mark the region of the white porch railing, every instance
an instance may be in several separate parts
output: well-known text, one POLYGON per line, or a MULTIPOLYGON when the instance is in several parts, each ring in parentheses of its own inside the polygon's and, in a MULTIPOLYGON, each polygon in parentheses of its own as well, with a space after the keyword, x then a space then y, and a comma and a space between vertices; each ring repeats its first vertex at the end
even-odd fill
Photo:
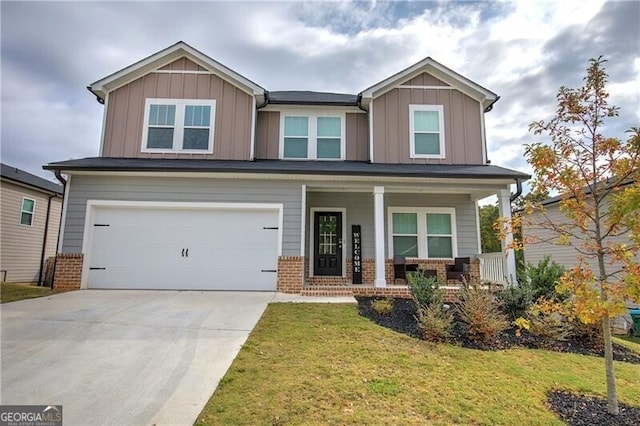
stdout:
POLYGON ((507 276, 506 258, 503 252, 496 253, 487 253, 476 255, 480 261, 480 275, 481 281, 488 281, 505 285, 508 285, 507 276))

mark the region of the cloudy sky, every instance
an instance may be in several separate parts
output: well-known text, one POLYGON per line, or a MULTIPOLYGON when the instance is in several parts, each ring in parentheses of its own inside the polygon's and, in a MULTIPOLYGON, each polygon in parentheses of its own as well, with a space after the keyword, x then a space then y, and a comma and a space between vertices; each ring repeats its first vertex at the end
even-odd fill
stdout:
POLYGON ((579 87, 589 58, 601 55, 608 59, 610 102, 621 107, 621 116, 606 128, 607 135, 624 137, 624 129, 640 125, 640 1, 565 0, 561 1, 481 2, 213 2, 181 3, 163 2, 1 2, 1 160, 44 177, 52 177, 40 167, 49 162, 98 155, 103 108, 86 89, 86 85, 168 46, 181 39, 269 90, 308 90, 356 93, 429 55, 449 67, 502 96, 492 112, 486 115, 489 157, 494 164, 529 172, 523 157, 523 144, 537 140, 527 131, 530 121, 549 118, 555 110, 555 95, 560 86, 579 87))

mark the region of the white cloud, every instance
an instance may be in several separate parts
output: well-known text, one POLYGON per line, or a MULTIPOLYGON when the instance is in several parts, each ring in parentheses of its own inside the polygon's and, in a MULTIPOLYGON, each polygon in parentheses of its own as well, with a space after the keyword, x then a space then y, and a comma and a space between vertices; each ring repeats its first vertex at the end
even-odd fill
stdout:
POLYGON ((611 66, 626 61, 626 65, 612 69, 610 87, 613 102, 633 111, 630 116, 640 118, 640 52, 628 44, 613 43, 631 26, 617 24, 617 19, 632 15, 636 2, 605 4, 599 0, 552 2, 326 2, 243 2, 159 3, 2 3, 2 156, 27 170, 38 170, 43 162, 94 155, 98 149, 103 110, 86 90, 85 86, 181 39, 270 90, 300 89, 324 91, 357 92, 429 55, 503 97, 486 119, 489 156, 495 164, 528 170, 522 156, 522 142, 532 142, 527 126, 532 120, 547 118, 555 111, 555 93, 560 85, 579 84, 588 57, 607 53, 611 66), (629 78, 629 60, 634 61, 635 73, 629 78), (585 50, 591 56, 581 57, 585 50))

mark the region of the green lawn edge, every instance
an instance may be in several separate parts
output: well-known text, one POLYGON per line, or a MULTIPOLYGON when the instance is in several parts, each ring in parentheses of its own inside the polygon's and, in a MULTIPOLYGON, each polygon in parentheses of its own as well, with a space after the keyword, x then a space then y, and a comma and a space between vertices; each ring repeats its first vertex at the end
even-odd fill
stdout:
MULTIPOLYGON (((603 358, 520 348, 494 352, 467 349, 452 345, 424 342, 384 328, 358 315, 356 305, 322 304, 270 304, 214 393, 196 420, 196 425, 249 424, 512 424, 516 418, 522 424, 563 424, 546 406, 546 393, 552 389, 561 389, 587 395, 606 396, 603 358)), ((640 401, 640 369, 637 365, 615 362, 620 401, 632 405, 640 401)))
POLYGON ((2 282, 0 285, 0 304, 8 303, 28 299, 49 296, 55 293, 50 288, 44 287, 40 287, 27 284, 15 284, 2 282))

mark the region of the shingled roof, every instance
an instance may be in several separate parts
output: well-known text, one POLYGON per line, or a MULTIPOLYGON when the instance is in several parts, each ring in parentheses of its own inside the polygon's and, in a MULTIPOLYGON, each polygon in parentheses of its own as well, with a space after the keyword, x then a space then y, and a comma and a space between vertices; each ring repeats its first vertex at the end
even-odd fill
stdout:
POLYGON ((63 187, 60 185, 37 176, 15 167, 0 163, 0 174, 3 179, 9 180, 44 191, 59 194, 63 194, 63 187))
POLYGON ((249 161, 227 160, 169 159, 121 158, 90 157, 53 163, 43 166, 47 170, 82 171, 130 171, 163 172, 204 172, 293 174, 308 175, 381 176, 462 179, 474 178, 493 179, 530 179, 528 174, 492 165, 389 164, 354 161, 303 161, 261 160, 249 161))

